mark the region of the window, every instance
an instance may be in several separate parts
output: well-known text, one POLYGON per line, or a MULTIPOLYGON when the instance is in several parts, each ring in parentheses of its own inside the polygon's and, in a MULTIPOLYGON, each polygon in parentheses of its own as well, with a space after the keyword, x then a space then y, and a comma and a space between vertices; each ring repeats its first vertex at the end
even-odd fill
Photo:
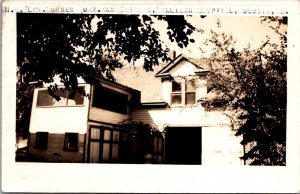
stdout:
POLYGON ((154 132, 152 137, 152 163, 162 163, 163 161, 163 157, 164 139, 161 133, 159 132, 154 132))
POLYGON ((48 139, 48 132, 38 132, 36 133, 35 148, 38 149, 47 149, 48 139))
POLYGON ((65 133, 64 149, 66 151, 78 151, 78 140, 79 134, 77 133, 65 133))
POLYGON ((172 104, 175 105, 181 105, 182 103, 182 92, 181 83, 179 83, 175 81, 173 81, 172 84, 172 104))
POLYGON ((172 85, 171 104, 174 105, 191 105, 196 103, 196 88, 193 81, 189 81, 181 82, 172 81, 172 85))
POLYGON ((92 106, 99 108, 103 108, 103 109, 119 113, 123 114, 127 114, 128 97, 129 96, 100 86, 95 86, 94 89, 93 97, 93 101, 92 106))
MULTIPOLYGON (((70 106, 83 105, 84 99, 84 98, 77 90, 76 92, 74 91, 63 90, 60 88, 56 91, 55 95, 59 96, 61 100, 57 101, 56 99, 49 95, 47 89, 43 89, 38 91, 37 101, 36 106, 70 106)), ((82 89, 83 91, 84 87, 79 87, 81 91, 82 89)))
POLYGON ((120 148, 121 134, 119 130, 111 128, 103 127, 92 127, 90 130, 90 136, 89 155, 89 159, 91 163, 106 162, 118 162, 120 153, 119 152, 120 148))
POLYGON ((191 105, 189 104, 195 104, 196 100, 196 94, 195 96, 196 90, 194 85, 193 85, 194 83, 190 81, 187 81, 185 85, 186 89, 185 87, 185 104, 191 105))

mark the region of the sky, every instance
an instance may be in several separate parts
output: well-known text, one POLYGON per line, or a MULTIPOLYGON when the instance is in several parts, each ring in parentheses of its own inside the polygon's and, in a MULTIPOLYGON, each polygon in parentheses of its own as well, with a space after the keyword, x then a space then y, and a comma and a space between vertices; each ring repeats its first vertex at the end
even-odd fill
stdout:
MULTIPOLYGON (((220 30, 227 34, 231 34, 236 41, 236 49, 241 50, 248 46, 249 42, 251 48, 256 48, 262 45, 265 40, 267 35, 271 37, 272 41, 277 42, 278 35, 265 23, 261 23, 261 18, 258 16, 208 16, 203 18, 192 16, 194 17, 186 17, 187 21, 197 28, 200 28, 205 31, 202 33, 194 32, 191 37, 195 39, 195 43, 189 44, 187 48, 181 49, 174 43, 170 42, 166 31, 167 25, 165 22, 161 21, 155 22, 155 27, 160 30, 161 38, 169 47, 175 50, 177 56, 182 53, 189 57, 196 58, 209 57, 211 48, 202 43, 210 36, 210 30, 218 30, 217 25, 217 20, 220 20, 221 26, 220 30), (199 47, 207 52, 203 54, 199 47)), ((113 73, 117 81, 118 82, 142 91, 142 101, 158 101, 162 97, 159 95, 162 91, 156 89, 160 87, 160 80, 154 78, 154 73, 146 73, 141 69, 134 70, 134 69, 130 63, 125 69, 116 69, 113 73), (140 83, 149 82, 153 83, 148 88, 147 85, 140 83), (152 94, 155 90, 156 97, 148 96, 148 93, 152 94), (135 76, 136 79, 130 79, 130 76, 135 76)), ((135 66, 139 66, 143 64, 142 60, 135 62, 135 66)), ((161 67, 153 69, 156 73, 161 67)))
MULTIPOLYGON (((195 39, 195 43, 191 44, 187 47, 183 49, 179 48, 175 42, 172 43, 168 38, 167 31, 167 26, 166 22, 154 20, 154 26, 159 29, 160 35, 161 40, 166 43, 167 46, 173 50, 175 50, 177 55, 181 54, 181 53, 191 57, 199 58, 204 57, 209 57, 211 48, 205 45, 204 46, 204 41, 209 38, 210 30, 221 30, 227 34, 231 34, 236 42, 236 50, 241 50, 246 47, 249 43, 252 48, 256 48, 260 46, 266 40, 266 36, 269 36, 271 38, 271 42, 279 43, 278 35, 270 28, 266 22, 261 22, 261 18, 258 16, 209 16, 202 18, 196 15, 191 16, 186 16, 186 20, 198 29, 203 30, 203 34, 195 31, 192 35, 191 38, 195 39), (220 29, 217 28, 217 23, 218 19, 220 21, 221 27, 220 29)), ((95 18, 92 22, 92 28, 95 32, 98 19, 95 18)))
MULTIPOLYGON (((241 50, 246 47, 250 42, 251 48, 256 48, 260 46, 266 39, 267 34, 271 39, 274 43, 279 41, 278 36, 266 23, 262 23, 260 16, 208 16, 204 18, 194 16, 190 17, 186 17, 187 21, 197 28, 205 31, 202 34, 195 31, 192 35, 196 42, 193 44, 188 45, 188 47, 184 49, 176 49, 177 52, 185 54, 191 57, 208 57, 210 54, 210 48, 204 45, 203 42, 208 38, 210 34, 210 30, 218 31, 217 24, 217 20, 219 20, 221 24, 220 30, 227 34, 231 34, 236 42, 236 49, 241 50), (206 52, 207 53, 202 53, 199 47, 206 52)), ((172 43, 167 40, 167 34, 161 38, 169 45, 171 45, 171 48, 176 48, 176 44, 172 43)), ((161 34, 165 34, 164 30, 166 25, 167 24, 159 24, 165 27, 160 30, 161 34)))

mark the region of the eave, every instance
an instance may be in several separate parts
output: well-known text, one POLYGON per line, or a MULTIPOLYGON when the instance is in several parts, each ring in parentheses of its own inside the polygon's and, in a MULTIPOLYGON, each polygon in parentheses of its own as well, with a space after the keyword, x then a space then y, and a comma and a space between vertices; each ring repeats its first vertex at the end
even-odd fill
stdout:
POLYGON ((189 58, 184 55, 180 54, 180 55, 176 57, 173 61, 170 62, 163 68, 158 72, 156 73, 155 77, 166 79, 168 79, 172 78, 172 77, 169 72, 179 63, 183 60, 185 60, 194 65, 198 68, 200 68, 194 73, 197 75, 202 75, 210 71, 204 68, 200 66, 202 65, 197 64, 194 62, 189 58))
POLYGON ((140 103, 140 107, 138 108, 142 108, 146 109, 151 108, 167 108, 169 107, 168 103, 164 102, 146 102, 144 103, 140 103))
POLYGON ((194 74, 199 75, 205 75, 210 71, 205 69, 201 69, 194 72, 196 73, 194 74))

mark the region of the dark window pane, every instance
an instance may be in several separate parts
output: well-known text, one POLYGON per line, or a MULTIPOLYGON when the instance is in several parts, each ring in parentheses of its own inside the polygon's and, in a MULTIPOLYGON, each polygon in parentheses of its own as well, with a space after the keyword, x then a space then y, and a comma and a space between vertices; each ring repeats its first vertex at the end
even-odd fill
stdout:
POLYGON ((110 140, 110 135, 111 131, 109 130, 104 130, 104 140, 110 140))
POLYGON ((112 160, 117 160, 118 159, 119 149, 119 144, 112 144, 112 160))
POLYGON ((181 92, 181 83, 180 83, 173 81, 172 84, 172 92, 181 92))
POLYGON ((128 97, 127 95, 116 92, 109 89, 98 86, 95 86, 94 89, 93 97, 93 101, 92 105, 95 107, 102 108, 111 111, 124 114, 127 114, 128 97))
POLYGON ((98 163, 99 161, 99 153, 100 145, 102 145, 98 142, 90 142, 90 162, 93 163, 98 163))
POLYGON ((65 149, 70 150, 77 151, 78 149, 78 133, 66 133, 65 136, 65 149))
POLYGON ((157 163, 157 155, 152 155, 152 161, 153 163, 157 163))
POLYGON ((172 101, 171 101, 173 105, 181 105, 181 100, 182 102, 181 95, 182 94, 172 94, 172 101))
MULTIPOLYGON (((84 99, 83 95, 80 94, 80 92, 76 91, 77 92, 73 91, 69 91, 68 101, 68 105, 70 106, 75 105, 82 105, 84 101, 84 99)), ((85 88, 83 87, 78 87, 83 90, 85 88)))
POLYGON ((37 98, 37 102, 36 106, 51 106, 52 104, 52 97, 49 95, 47 90, 40 90, 39 89, 37 98))
POLYGON ((127 137, 128 134, 127 133, 123 133, 122 131, 120 140, 123 144, 124 143, 126 142, 128 138, 127 137))
POLYGON ((186 104, 195 104, 195 92, 191 92, 193 93, 186 93, 186 104))
POLYGON ((119 141, 119 135, 120 137, 119 131, 114 131, 113 134, 113 141, 119 141))
POLYGON ((159 132, 155 132, 153 133, 152 150, 152 162, 155 163, 162 163, 162 159, 161 155, 163 155, 163 152, 164 140, 161 133, 159 132))
POLYGON ((95 139, 99 140, 100 138, 100 129, 98 128, 91 128, 91 139, 95 139))
POLYGON ((103 143, 103 151, 102 160, 104 161, 108 161, 109 160, 109 156, 110 144, 108 143, 103 143))
POLYGON ((161 137, 159 138, 158 147, 158 152, 162 152, 163 142, 163 138, 161 137))
POLYGON ((153 140, 153 152, 157 152, 158 148, 157 147, 158 142, 156 141, 158 141, 158 137, 154 137, 153 140))
POLYGON ((48 132, 38 132, 37 131, 36 136, 35 148, 40 149, 47 149, 48 139, 48 132))
POLYGON ((162 163, 162 156, 158 156, 157 164, 158 163, 162 163))

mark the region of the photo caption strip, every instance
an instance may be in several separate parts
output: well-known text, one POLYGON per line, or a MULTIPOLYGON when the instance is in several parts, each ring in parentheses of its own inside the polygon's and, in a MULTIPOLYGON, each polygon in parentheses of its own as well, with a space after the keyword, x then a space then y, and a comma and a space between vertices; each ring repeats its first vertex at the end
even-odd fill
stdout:
POLYGON ((197 4, 165 5, 141 4, 137 4, 131 5, 118 3, 117 5, 111 4, 113 5, 98 4, 100 5, 85 5, 85 3, 81 3, 77 5, 72 5, 60 6, 53 4, 52 2, 53 6, 46 4, 25 4, 20 6, 18 5, 7 5, 3 4, 2 11, 4 13, 52 13, 56 14, 63 13, 68 14, 66 13, 93 14, 153 14, 158 15, 162 14, 167 15, 177 14, 208 15, 214 14, 227 15, 271 15, 286 15, 290 12, 284 7, 271 7, 263 6, 258 8, 257 6, 212 6, 197 4))

